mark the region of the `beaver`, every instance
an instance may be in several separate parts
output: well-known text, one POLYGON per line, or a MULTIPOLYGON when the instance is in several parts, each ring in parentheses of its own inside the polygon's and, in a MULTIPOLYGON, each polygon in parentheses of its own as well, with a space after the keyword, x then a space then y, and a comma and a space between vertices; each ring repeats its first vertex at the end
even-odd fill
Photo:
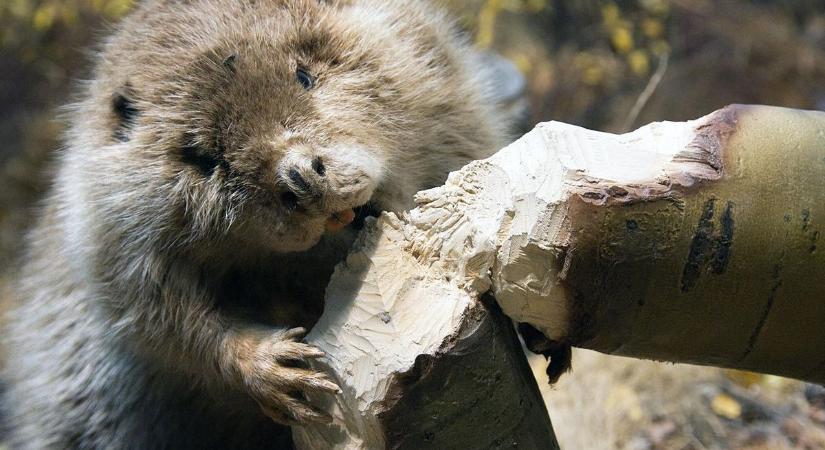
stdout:
POLYGON ((78 102, 69 107, 65 148, 58 154, 53 186, 32 229, 3 339, 9 350, 3 380, 8 388, 4 400, 13 448, 251 448, 288 446, 283 426, 330 421, 329 415, 306 401, 306 393, 335 395, 340 389, 327 375, 308 370, 307 360, 325 355, 300 339, 322 311, 323 291, 336 263, 344 258, 360 211, 402 211, 411 206, 414 192, 441 184, 451 170, 488 155, 506 142, 507 130, 479 58, 445 11, 423 0, 145 0, 124 19, 96 56, 94 75, 83 86, 78 102))

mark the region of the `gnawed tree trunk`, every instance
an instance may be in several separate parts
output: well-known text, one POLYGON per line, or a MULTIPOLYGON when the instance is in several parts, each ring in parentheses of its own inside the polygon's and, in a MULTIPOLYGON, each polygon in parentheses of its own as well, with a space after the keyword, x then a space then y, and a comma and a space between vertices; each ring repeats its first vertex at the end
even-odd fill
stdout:
POLYGON ((359 247, 337 271, 329 287, 325 314, 309 339, 329 353, 327 365, 345 391, 335 402, 336 425, 295 430, 299 448, 482 448, 487 447, 552 448, 555 444, 547 417, 508 328, 478 302, 489 290, 509 317, 533 325, 551 340, 620 355, 748 369, 825 383, 825 257, 820 241, 825 213, 825 114, 756 106, 733 106, 692 122, 654 124, 627 135, 615 136, 557 123, 544 124, 489 159, 473 163, 451 175, 446 185, 417 195, 418 208, 399 218, 386 214, 367 228, 359 247))
POLYGON ((468 449, 497 448, 558 449, 545 406, 511 323, 491 300, 480 296, 486 289, 479 286, 461 286, 445 271, 435 270, 417 258, 403 224, 395 216, 387 215, 367 226, 345 263, 338 267, 327 290, 324 315, 308 337, 309 341, 327 352, 327 358, 317 366, 333 375, 344 392, 335 398, 312 399, 334 415, 334 425, 294 428, 293 435, 298 449, 468 449))

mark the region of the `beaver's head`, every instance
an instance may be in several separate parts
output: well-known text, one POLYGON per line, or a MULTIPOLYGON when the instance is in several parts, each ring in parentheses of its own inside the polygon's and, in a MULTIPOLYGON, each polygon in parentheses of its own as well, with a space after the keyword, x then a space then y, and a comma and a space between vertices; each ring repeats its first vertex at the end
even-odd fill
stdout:
MULTIPOLYGON (((94 107, 108 118, 97 125, 107 131, 104 146, 126 163, 110 166, 124 178, 161 192, 168 199, 156 214, 170 214, 190 239, 237 239, 277 251, 294 251, 308 249, 318 241, 332 220, 351 221, 351 210, 369 202, 381 209, 399 210, 410 206, 413 192, 444 182, 447 172, 488 153, 500 144, 501 125, 495 122, 467 48, 444 17, 420 1, 365 0, 327 1, 172 0, 148 2, 133 14, 107 46, 94 88, 94 107)), ((126 208, 158 208, 157 193, 146 203, 137 195, 126 208)), ((114 182, 110 189, 142 189, 123 182, 114 182)))

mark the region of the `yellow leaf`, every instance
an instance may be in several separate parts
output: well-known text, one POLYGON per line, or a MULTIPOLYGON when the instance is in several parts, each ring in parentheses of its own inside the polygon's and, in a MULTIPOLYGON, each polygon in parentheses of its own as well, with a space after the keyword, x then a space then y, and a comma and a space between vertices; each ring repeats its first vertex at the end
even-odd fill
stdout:
POLYGON ((615 49, 620 53, 624 54, 630 52, 634 46, 634 42, 632 34, 630 30, 623 27, 621 27, 614 30, 611 36, 611 41, 615 49))
POLYGON ((646 53, 642 50, 635 50, 628 55, 628 63, 632 72, 636 75, 640 76, 645 75, 649 72, 650 66, 648 57, 646 53))
POLYGON ((742 413, 742 407, 738 401, 732 397, 726 394, 719 394, 713 398, 711 405, 712 410, 719 416, 731 420, 738 419, 742 413))
POLYGON ((56 12, 54 5, 49 4, 45 4, 36 9, 32 20, 34 28, 38 31, 45 31, 52 27, 55 20, 56 12))
POLYGON ((643 20, 642 25, 642 30, 645 36, 652 39, 656 39, 662 37, 664 33, 664 25, 661 21, 654 19, 647 18, 643 20))

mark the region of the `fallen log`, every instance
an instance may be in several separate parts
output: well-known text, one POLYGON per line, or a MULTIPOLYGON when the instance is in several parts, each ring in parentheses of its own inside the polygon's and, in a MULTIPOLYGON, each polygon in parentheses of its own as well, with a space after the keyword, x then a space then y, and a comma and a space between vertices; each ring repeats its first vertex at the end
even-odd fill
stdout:
POLYGON ((332 426, 295 429, 298 448, 446 448, 552 448, 556 446, 548 419, 508 325, 479 299, 489 291, 509 318, 532 325, 554 344, 579 346, 617 355, 746 369, 825 383, 825 260, 820 241, 825 213, 825 113, 756 106, 732 106, 692 122, 653 124, 623 136, 599 133, 555 122, 544 124, 487 160, 474 162, 451 175, 444 186, 417 194, 417 208, 399 217, 388 213, 368 226, 349 260, 337 269, 327 292, 327 310, 308 338, 329 354, 325 365, 345 392, 329 404, 336 418, 332 426))
MULTIPOLYGON (((502 239, 493 273, 494 294, 506 313, 516 320, 532 324, 552 340, 616 355, 743 369, 825 383, 825 253, 820 242, 825 216, 825 113, 757 106, 732 106, 694 122, 654 124, 631 134, 616 137, 556 123, 541 126, 531 141, 509 155, 496 155, 505 167, 534 165, 535 153, 526 148, 550 148, 552 156, 540 162, 536 177, 542 183, 520 189, 529 206, 504 207, 514 219, 530 225, 515 230, 504 221, 507 237, 502 239)), ((513 167, 508 178, 521 180, 533 177, 513 167)))

